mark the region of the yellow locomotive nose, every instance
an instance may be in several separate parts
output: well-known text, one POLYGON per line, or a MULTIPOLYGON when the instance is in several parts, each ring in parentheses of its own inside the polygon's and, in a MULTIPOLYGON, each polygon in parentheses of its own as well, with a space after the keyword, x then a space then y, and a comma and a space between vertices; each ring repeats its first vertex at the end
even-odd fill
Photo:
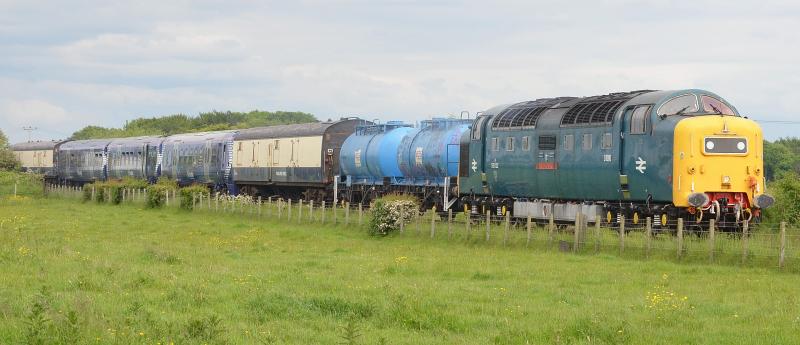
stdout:
POLYGON ((752 120, 734 116, 705 115, 683 118, 677 124, 674 131, 673 186, 673 204, 678 207, 692 207, 700 209, 714 207, 719 211, 726 206, 743 210, 766 207, 772 204, 772 198, 764 194, 763 157, 763 138, 761 128, 752 120))

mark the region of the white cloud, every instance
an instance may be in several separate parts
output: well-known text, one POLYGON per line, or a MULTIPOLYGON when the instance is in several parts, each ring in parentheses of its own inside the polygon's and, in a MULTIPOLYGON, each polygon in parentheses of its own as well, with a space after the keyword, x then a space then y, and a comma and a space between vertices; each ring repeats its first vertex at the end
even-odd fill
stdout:
MULTIPOLYGON (((321 118, 356 114, 384 119, 421 119, 429 116, 482 110, 496 104, 563 95, 578 96, 646 88, 706 88, 732 100, 741 112, 763 119, 793 119, 795 92, 800 86, 799 50, 795 43, 800 41, 800 3, 787 1, 755 6, 745 3, 712 0, 681 3, 658 1, 551 2, 481 1, 279 1, 169 1, 108 2, 84 0, 67 7, 24 1, 5 1, 0 6, 0 93, 4 107, 27 109, 21 105, 37 101, 64 110, 48 112, 54 117, 29 117, 33 120, 63 124, 33 124, 68 133, 89 124, 120 126, 126 119, 179 112, 194 113, 211 109, 249 110, 255 108, 311 111, 321 118)), ((791 135, 795 127, 769 128, 767 136, 791 135)), ((0 127, 7 129, 19 125, 6 116, 0 118, 0 127)), ((23 136, 11 132, 12 141, 23 136)))

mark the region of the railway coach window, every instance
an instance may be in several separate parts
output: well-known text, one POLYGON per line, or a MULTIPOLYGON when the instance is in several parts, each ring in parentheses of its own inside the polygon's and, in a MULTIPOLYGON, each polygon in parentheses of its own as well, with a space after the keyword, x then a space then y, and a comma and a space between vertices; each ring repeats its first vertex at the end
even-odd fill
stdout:
POLYGON ((528 136, 523 136, 521 140, 521 144, 523 152, 524 151, 530 151, 530 145, 529 140, 530 142, 530 137, 528 136))
POLYGON ((587 134, 583 134, 582 147, 582 149, 587 151, 592 149, 592 141, 593 137, 591 133, 585 133, 587 134))
POLYGON ((611 149, 612 147, 613 142, 613 138, 611 133, 604 133, 602 137, 601 145, 601 149, 611 149))
POLYGON ((496 137, 495 137, 491 139, 492 145, 492 151, 498 151, 499 149, 499 139, 496 137))
POLYGON ((568 135, 564 135, 564 139, 563 144, 562 146, 564 150, 568 151, 572 151, 574 148, 574 135, 572 134, 566 134, 568 135))
POLYGON ((514 151, 514 137, 507 137, 506 140, 506 151, 514 151))

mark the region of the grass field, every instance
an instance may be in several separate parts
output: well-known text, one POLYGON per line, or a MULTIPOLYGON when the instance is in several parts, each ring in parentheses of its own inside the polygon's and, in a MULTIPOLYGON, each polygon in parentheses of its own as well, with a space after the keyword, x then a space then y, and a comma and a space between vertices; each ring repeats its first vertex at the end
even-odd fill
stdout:
POLYGON ((640 260, 609 255, 577 255, 531 249, 428 239, 424 236, 393 236, 376 239, 350 226, 304 224, 238 214, 191 213, 177 209, 147 210, 138 205, 113 206, 66 199, 3 198, 0 204, 0 344, 34 343, 45 344, 345 344, 348 333, 358 335, 355 344, 800 344, 800 276, 775 270, 640 260))

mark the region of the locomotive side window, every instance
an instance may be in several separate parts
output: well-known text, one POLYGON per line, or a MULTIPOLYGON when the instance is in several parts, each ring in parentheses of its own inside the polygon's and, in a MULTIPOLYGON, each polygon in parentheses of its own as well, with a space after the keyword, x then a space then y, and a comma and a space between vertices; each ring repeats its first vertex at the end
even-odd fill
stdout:
POLYGON ((601 146, 602 149, 611 149, 612 147, 613 142, 613 138, 611 133, 604 133, 602 137, 601 146))
POLYGON ((523 136, 521 140, 521 144, 523 152, 524 151, 529 151, 530 149, 530 145, 529 140, 530 142, 530 137, 528 136, 523 136))
POLYGON ((646 133, 649 126, 648 115, 650 112, 650 106, 646 105, 636 107, 631 116, 630 127, 630 134, 642 134, 646 133))
POLYGON ((592 134, 590 133, 585 133, 587 134, 583 134, 582 146, 583 150, 591 150, 592 148, 592 134))
POLYGON ((492 151, 498 151, 499 149, 499 141, 497 137, 493 137, 491 143, 492 141, 492 151))
POLYGON ((720 100, 710 96, 704 95, 700 97, 703 106, 703 110, 708 113, 713 114, 735 115, 732 109, 720 100))
POLYGON ((556 143, 557 141, 555 136, 547 135, 540 135, 538 141, 538 146, 539 150, 555 150, 556 148, 556 143))
POLYGON ((660 106, 657 112, 657 115, 679 115, 689 113, 698 112, 697 97, 693 94, 684 94, 671 99, 660 106))
POLYGON ((574 135, 572 134, 566 134, 568 135, 564 135, 563 146, 562 144, 563 149, 568 151, 572 151, 574 147, 574 135))
POLYGON ((506 140, 506 151, 514 151, 514 137, 507 137, 506 140))

